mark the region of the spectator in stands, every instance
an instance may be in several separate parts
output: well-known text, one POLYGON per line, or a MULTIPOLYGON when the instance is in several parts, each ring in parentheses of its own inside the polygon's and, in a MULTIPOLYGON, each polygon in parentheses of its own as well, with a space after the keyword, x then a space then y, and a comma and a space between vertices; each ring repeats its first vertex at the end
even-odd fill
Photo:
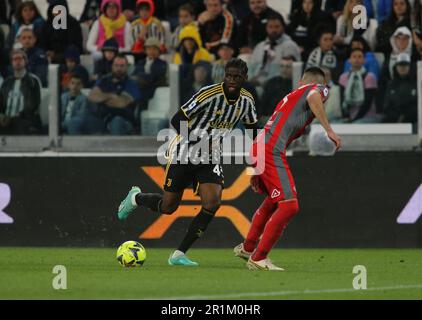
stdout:
POLYGON ((422 0, 415 0, 414 3, 414 8, 412 16, 412 22, 413 40, 416 48, 420 56, 421 54, 422 56, 422 0))
POLYGON ((266 28, 267 21, 268 17, 281 14, 271 8, 267 4, 267 0, 249 0, 249 5, 251 12, 242 22, 239 28, 237 43, 237 46, 241 49, 238 51, 242 54, 251 54, 254 48, 259 42, 263 41, 267 37, 266 28))
POLYGON ((234 19, 236 27, 239 27, 241 23, 246 17, 250 15, 251 11, 249 5, 249 0, 223 0, 225 7, 232 15, 234 19))
POLYGON ((214 59, 210 54, 202 45, 202 41, 197 26, 188 25, 181 30, 179 37, 179 41, 180 43, 176 52, 173 59, 173 63, 178 64, 195 64, 201 60, 210 62, 214 59))
POLYGON ((411 71, 411 59, 410 55, 406 53, 403 53, 399 55, 394 67, 394 75, 393 79, 389 81, 385 94, 384 103, 384 117, 383 122, 392 122, 417 123, 417 103, 416 72, 411 71))
POLYGON ((167 62, 159 59, 161 43, 158 39, 149 37, 145 42, 146 58, 138 62, 132 76, 138 81, 140 89, 140 110, 144 110, 148 108, 148 102, 153 97, 157 87, 166 85, 167 67, 167 62))
POLYGON ((48 60, 45 51, 36 45, 37 39, 34 33, 33 29, 27 28, 29 29, 21 29, 19 37, 19 47, 24 50, 27 56, 28 60, 27 70, 32 73, 36 75, 41 81, 43 87, 47 86, 48 60))
MULTIPOLYGON (((365 39, 360 36, 354 36, 351 42, 350 49, 351 50, 356 49, 360 49, 364 51, 365 55, 365 65, 364 65, 367 71, 373 73, 376 77, 377 81, 379 79, 380 75, 380 67, 377 59, 375 55, 370 49, 368 44, 365 39)), ((348 72, 351 68, 351 64, 349 60, 349 58, 345 63, 343 72, 348 72)))
POLYGON ((85 67, 80 64, 80 55, 77 47, 72 45, 67 48, 65 52, 65 64, 60 66, 60 81, 62 90, 67 90, 72 74, 78 74, 82 82, 84 88, 89 87, 89 74, 85 67))
POLYGON ((5 79, 0 90, 0 134, 36 134, 40 132, 41 122, 39 114, 39 110, 41 97, 41 84, 39 78, 28 72, 26 68, 28 61, 27 57, 24 51, 19 49, 15 49, 11 51, 10 58, 13 70, 13 75, 5 79))
POLYGON ((10 25, 10 13, 14 11, 15 3, 15 1, 13 0, 3 0, 5 1, 0 1, 0 24, 6 24, 10 25))
POLYGON ((218 83, 223 81, 225 74, 225 67, 228 62, 233 58, 234 54, 234 50, 233 46, 229 43, 221 43, 218 50, 217 54, 219 59, 213 63, 212 74, 212 78, 214 83, 218 83))
POLYGON ((77 135, 103 133, 104 129, 104 121, 95 115, 95 111, 85 95, 82 93, 83 81, 79 74, 75 73, 71 73, 67 89, 61 96, 61 128, 70 135, 77 135))
POLYGON ((40 39, 45 22, 39 11, 37 7, 33 1, 26 1, 28 2, 23 2, 19 5, 15 14, 15 22, 11 26, 10 32, 8 37, 7 46, 9 50, 13 48, 19 48, 19 46, 14 46, 19 44, 19 35, 23 29, 32 29, 37 39, 40 39))
POLYGON ((101 49, 103 57, 99 60, 95 62, 94 69, 94 74, 92 77, 93 80, 96 80, 110 73, 111 73, 113 61, 118 53, 119 47, 117 42, 113 37, 105 41, 101 49))
POLYGON ((195 18, 195 14, 193 6, 188 3, 179 7, 178 14, 178 19, 179 23, 177 27, 175 29, 172 35, 172 49, 176 50, 179 45, 179 38, 181 30, 186 26, 190 25, 192 26, 196 26, 195 18))
POLYGON ((355 34, 361 35, 368 43, 371 49, 374 50, 376 46, 376 32, 378 25, 377 21, 374 19, 367 19, 367 25, 365 29, 354 29, 353 24, 354 19, 358 13, 353 13, 353 8, 357 5, 363 5, 363 0, 347 0, 347 1, 344 7, 343 14, 338 18, 337 23, 337 32, 334 41, 336 45, 341 46, 346 46, 350 45, 351 40, 355 34))
POLYGON ((391 15, 392 7, 393 0, 378 0, 377 9, 377 19, 379 23, 381 23, 385 21, 391 15))
POLYGON ((261 107, 258 111, 259 119, 259 123, 263 125, 267 122, 268 118, 273 114, 274 110, 277 105, 287 94, 291 92, 292 88, 293 67, 294 57, 290 56, 281 59, 281 61, 278 75, 270 79, 265 83, 261 100, 261 107))
POLYGON ((340 78, 339 83, 342 89, 342 108, 347 120, 345 122, 359 122, 363 123, 378 122, 381 120, 376 116, 375 102, 375 94, 377 87, 377 82, 374 74, 367 72, 364 66, 365 62, 364 53, 362 49, 353 49, 350 55, 351 69, 350 71, 342 74, 340 78))
POLYGON ((318 0, 301 0, 301 5, 297 10, 293 12, 290 18, 290 23, 286 29, 286 31, 298 45, 302 53, 302 58, 306 59, 311 51, 317 44, 316 40, 318 35, 317 33, 322 24, 325 28, 333 30, 332 32, 335 32, 335 20, 328 14, 321 11, 318 0))
POLYGON ((132 30, 133 43, 132 52, 138 56, 138 58, 145 58, 145 51, 144 44, 148 38, 154 38, 160 41, 160 53, 166 53, 167 49, 165 43, 165 39, 164 28, 161 23, 161 21, 154 16, 155 7, 153 0, 137 0, 137 10, 139 14, 139 18, 132 22, 131 26, 132 30))
POLYGON ((340 71, 341 63, 336 50, 333 46, 334 32, 330 29, 321 29, 319 37, 319 46, 314 49, 309 55, 306 64, 306 68, 315 66, 328 68, 330 71, 330 76, 332 75, 336 82, 339 76, 340 71))
MULTIPOLYGON (((318 2, 322 2, 321 9, 327 13, 328 13, 333 16, 333 17, 336 21, 340 15, 343 13, 344 5, 345 7, 346 0, 323 0, 325 1, 320 1, 318 2)), ((363 3, 367 11, 367 15, 370 19, 375 17, 375 9, 373 5, 373 0, 364 0, 363 3)), ((297 2, 300 0, 292 0, 297 2)))
POLYGON ((285 27, 284 19, 279 14, 268 18, 266 30, 267 32, 267 39, 259 43, 255 48, 251 57, 250 64, 249 77, 252 84, 257 87, 263 86, 266 81, 278 74, 280 60, 284 57, 292 56, 297 61, 301 60, 300 50, 296 43, 286 34, 284 33, 285 27))
POLYGON ((88 36, 87 49, 93 56, 94 60, 96 61, 102 58, 102 54, 101 49, 106 41, 111 38, 113 38, 118 42, 120 52, 130 52, 132 47, 131 26, 124 15, 122 13, 121 4, 121 0, 103 0, 101 6, 101 15, 93 24, 88 36))
POLYGON ((47 20, 42 31, 42 37, 39 38, 41 46, 47 53, 50 63, 56 63, 61 64, 65 63, 64 54, 65 51, 68 46, 73 45, 78 48, 79 52, 83 52, 82 39, 82 31, 79 22, 74 17, 70 15, 68 5, 66 0, 51 0, 48 9, 47 20), (66 7, 67 17, 66 15, 67 29, 55 29, 53 22, 54 18, 57 14, 53 14, 53 8, 59 5, 66 7))
POLYGON ((394 31, 401 26, 405 26, 411 30, 411 8, 409 0, 393 0, 392 3, 392 10, 390 16, 378 27, 376 35, 377 39, 376 52, 383 52, 386 56, 391 51, 390 38, 394 31))
POLYGON ((189 80, 183 82, 181 86, 182 98, 183 103, 187 102, 190 98, 202 88, 209 85, 213 84, 211 76, 211 72, 212 67, 210 63, 204 61, 200 61, 193 66, 192 79, 187 79, 189 80))
POLYGON ((412 59, 412 65, 415 61, 414 55, 412 57, 413 52, 412 41, 412 35, 410 30, 406 27, 399 27, 390 38, 390 42, 392 49, 391 53, 385 58, 384 64, 381 71, 381 83, 386 84, 389 80, 393 78, 394 73, 393 69, 396 63, 396 61, 400 53, 406 53, 410 55, 412 59))
POLYGON ((222 0, 205 0, 206 10, 199 15, 197 20, 198 20, 201 38, 205 48, 213 54, 217 54, 218 47, 221 42, 230 42, 234 31, 234 20, 232 14, 227 10, 223 6, 222 0))
MULTIPOLYGON (((102 0, 86 0, 85 5, 80 18, 80 22, 87 24, 90 28, 92 24, 97 18, 97 13, 100 9, 102 0)), ((136 6, 136 2, 133 0, 121 0, 122 12, 125 16, 128 21, 134 20, 136 13, 135 14, 136 6)))
POLYGON ((134 111, 135 107, 139 101, 140 95, 138 84, 133 80, 128 77, 128 63, 127 59, 123 54, 119 53, 113 61, 112 69, 112 73, 98 80, 97 81, 88 98, 91 102, 97 104, 101 115, 105 123, 106 130, 113 135, 125 135, 132 134, 134 130, 134 111))

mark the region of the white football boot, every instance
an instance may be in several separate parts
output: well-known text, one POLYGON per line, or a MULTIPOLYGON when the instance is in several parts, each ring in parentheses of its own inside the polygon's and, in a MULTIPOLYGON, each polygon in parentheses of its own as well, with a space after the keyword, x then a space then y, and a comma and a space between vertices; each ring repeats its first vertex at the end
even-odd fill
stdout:
POLYGON ((267 258, 259 261, 255 261, 250 258, 249 257, 247 264, 246 264, 249 270, 258 270, 277 271, 284 271, 284 269, 273 264, 271 260, 267 258))
POLYGON ((239 257, 247 261, 250 257, 252 254, 252 252, 247 252, 244 248, 243 243, 242 243, 238 245, 233 249, 235 257, 239 257))

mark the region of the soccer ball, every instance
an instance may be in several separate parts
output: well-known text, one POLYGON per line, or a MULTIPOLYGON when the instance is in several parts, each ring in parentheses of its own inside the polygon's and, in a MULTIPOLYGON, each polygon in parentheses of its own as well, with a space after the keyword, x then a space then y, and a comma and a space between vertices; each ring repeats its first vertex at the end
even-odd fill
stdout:
POLYGON ((134 241, 126 241, 118 248, 116 257, 118 261, 122 266, 127 267, 141 267, 144 263, 146 259, 146 251, 144 247, 138 242, 134 241))

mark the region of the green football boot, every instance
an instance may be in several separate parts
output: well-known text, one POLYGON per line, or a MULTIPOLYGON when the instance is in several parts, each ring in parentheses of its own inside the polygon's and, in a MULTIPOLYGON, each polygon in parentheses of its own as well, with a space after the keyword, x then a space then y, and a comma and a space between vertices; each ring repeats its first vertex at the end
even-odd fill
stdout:
POLYGON ((173 253, 169 258, 168 261, 169 265, 173 265, 175 266, 177 265, 182 266, 198 266, 200 265, 196 262, 192 261, 184 254, 181 254, 176 256, 175 257, 173 253))
POLYGON ((121 220, 125 220, 129 215, 131 213, 136 209, 137 205, 132 203, 132 199, 134 195, 141 192, 141 189, 138 187, 132 187, 127 196, 121 203, 118 209, 118 213, 117 214, 119 219, 121 220))

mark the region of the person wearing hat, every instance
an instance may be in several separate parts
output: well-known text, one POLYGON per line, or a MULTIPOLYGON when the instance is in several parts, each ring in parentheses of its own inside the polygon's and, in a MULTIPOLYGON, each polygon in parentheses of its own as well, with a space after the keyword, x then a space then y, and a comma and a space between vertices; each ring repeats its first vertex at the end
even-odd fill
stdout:
POLYGON ((166 85, 167 66, 167 62, 159 58, 161 43, 159 39, 155 38, 148 38, 145 42, 146 57, 138 62, 132 75, 137 81, 139 85, 141 94, 140 101, 140 110, 144 110, 148 108, 148 101, 153 97, 157 87, 166 85))
POLYGON ((92 77, 93 80, 96 80, 110 73, 112 68, 113 61, 119 51, 119 47, 117 42, 114 37, 113 37, 105 41, 101 49, 103 58, 95 62, 94 69, 94 73, 92 77))
POLYGON ((25 52, 20 49, 13 49, 10 54, 10 59, 13 71, 13 75, 5 79, 0 90, 0 134, 36 134, 40 133, 41 125, 39 110, 41 99, 41 83, 39 78, 27 71, 28 58, 25 52))
POLYGON ((416 123, 417 119, 417 103, 416 72, 412 71, 411 64, 411 58, 409 54, 405 53, 398 54, 398 56, 393 69, 394 73, 393 79, 388 82, 385 92, 384 105, 384 115, 383 122, 392 123, 400 122, 409 123, 416 123))
POLYGON ((392 50, 390 54, 386 57, 383 66, 381 70, 381 74, 379 84, 379 93, 377 99, 377 105, 379 110, 383 110, 384 98, 384 94, 388 83, 394 76, 394 67, 400 54, 405 53, 409 55, 411 60, 412 65, 414 63, 415 59, 413 55, 413 45, 412 34, 409 28, 404 26, 396 29, 390 39, 390 42, 392 50))

